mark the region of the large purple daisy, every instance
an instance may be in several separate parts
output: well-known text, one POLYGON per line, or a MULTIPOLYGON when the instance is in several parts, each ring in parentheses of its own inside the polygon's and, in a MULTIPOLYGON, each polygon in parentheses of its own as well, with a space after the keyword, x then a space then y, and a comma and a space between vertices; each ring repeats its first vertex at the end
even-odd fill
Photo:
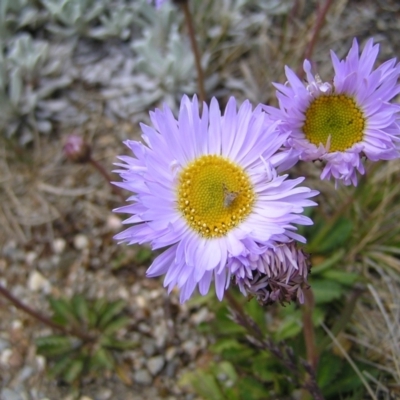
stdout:
POLYGON ((294 224, 307 225, 312 223, 308 217, 301 215, 304 207, 315 205, 309 198, 318 193, 305 187, 296 187, 305 178, 287 179, 287 175, 279 176, 278 172, 290 167, 296 162, 298 155, 294 150, 280 151, 288 136, 277 131, 277 123, 269 123, 267 114, 259 107, 253 111, 250 103, 246 100, 238 110, 234 98, 230 99, 222 116, 216 99, 212 99, 210 107, 204 104, 202 115, 199 115, 199 105, 196 97, 191 101, 186 95, 182 100, 179 115, 176 120, 168 106, 150 113, 153 127, 141 125, 145 144, 129 140, 125 142, 135 157, 119 156, 121 169, 117 171, 124 181, 118 185, 136 194, 127 200, 134 202, 115 211, 133 215, 124 222, 133 225, 116 236, 117 240, 131 244, 150 243, 153 249, 167 248, 154 261, 146 273, 150 277, 166 274, 164 284, 170 292, 176 285, 181 291, 180 300, 187 301, 197 286, 203 295, 208 292, 211 282, 215 281, 217 295, 220 300, 230 281, 229 259, 233 257, 248 256, 252 249, 278 242, 305 241, 296 231, 294 224))
POLYGON ((279 109, 265 105, 266 110, 274 120, 282 120, 283 130, 291 133, 287 144, 302 152, 300 158, 307 161, 320 159, 326 163, 321 175, 321 179, 333 178, 347 185, 357 185, 356 171, 364 175, 364 167, 360 157, 364 156, 373 161, 393 159, 399 157, 399 141, 400 137, 399 114, 400 106, 389 102, 400 92, 398 81, 400 73, 400 64, 396 64, 396 60, 392 59, 373 69, 379 50, 379 44, 373 44, 372 38, 367 42, 360 57, 357 40, 354 38, 353 44, 345 60, 340 60, 332 50, 331 55, 335 75, 332 83, 322 82, 318 75, 314 77, 311 71, 310 61, 305 60, 304 65, 308 83, 306 87, 290 68, 286 67, 287 85, 276 84, 279 109))

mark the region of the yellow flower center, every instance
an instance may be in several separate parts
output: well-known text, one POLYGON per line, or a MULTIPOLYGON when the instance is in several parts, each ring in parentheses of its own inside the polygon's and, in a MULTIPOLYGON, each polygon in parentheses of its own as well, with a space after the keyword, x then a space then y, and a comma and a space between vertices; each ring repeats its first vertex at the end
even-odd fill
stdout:
POLYGON ((331 138, 329 152, 344 151, 350 148, 356 143, 362 141, 366 122, 363 112, 353 99, 345 95, 322 95, 314 100, 310 105, 306 112, 306 119, 302 130, 309 141, 317 146, 321 144, 326 145, 329 135, 331 138))
POLYGON ((251 212, 255 199, 255 195, 252 184, 248 175, 240 166, 219 155, 204 155, 190 163, 183 169, 178 177, 179 181, 177 193, 178 208, 192 229, 204 238, 212 238, 224 236, 246 218, 251 212))

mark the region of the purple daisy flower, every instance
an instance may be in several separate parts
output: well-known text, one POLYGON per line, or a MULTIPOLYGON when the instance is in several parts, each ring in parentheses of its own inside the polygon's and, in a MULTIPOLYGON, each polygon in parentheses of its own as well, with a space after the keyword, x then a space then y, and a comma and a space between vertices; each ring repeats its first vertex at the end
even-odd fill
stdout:
POLYGON ((259 106, 253 111, 249 101, 245 101, 237 111, 235 98, 230 98, 223 116, 215 97, 208 108, 204 103, 202 115, 199 115, 199 106, 196 96, 192 101, 184 95, 177 120, 168 107, 149 113, 153 127, 141 125, 145 144, 129 140, 124 143, 136 157, 120 156, 119 173, 124 181, 119 186, 135 193, 129 200, 134 202, 114 211, 133 215, 124 222, 133 225, 115 237, 118 241, 130 244, 150 243, 153 249, 167 248, 154 261, 146 273, 149 278, 165 274, 164 286, 168 287, 169 292, 176 286, 181 289, 180 298, 181 302, 187 301, 197 286, 202 296, 208 292, 210 285, 214 279, 218 298, 222 299, 224 292, 229 285, 231 273, 227 266, 230 258, 248 255, 252 249, 267 245, 273 241, 286 242, 293 240, 305 241, 303 237, 297 234, 294 224, 309 225, 313 221, 301 214, 304 208, 317 204, 309 199, 319 193, 306 187, 296 187, 305 178, 287 179, 287 175, 279 176, 277 172, 291 167, 298 160, 298 154, 291 149, 284 151, 280 150, 288 135, 282 134, 277 129, 278 123, 268 123, 268 117, 259 106))
POLYGON ((357 40, 353 39, 353 44, 345 60, 340 61, 332 50, 331 57, 335 73, 332 84, 321 81, 318 75, 314 77, 311 71, 311 65, 308 60, 304 60, 304 69, 306 73, 308 85, 306 87, 290 68, 286 67, 287 85, 276 84, 279 109, 268 106, 263 106, 274 120, 282 120, 283 129, 291 133, 287 144, 301 152, 300 159, 307 161, 322 160, 326 163, 321 175, 321 179, 335 178, 336 182, 341 181, 346 185, 357 185, 357 170, 361 175, 365 172, 361 157, 364 156, 373 161, 393 159, 399 157, 399 115, 400 105, 389 103, 400 91, 398 80, 400 73, 400 64, 396 64, 396 60, 392 59, 373 69, 379 50, 379 44, 373 44, 372 38, 367 42, 360 56, 357 40))

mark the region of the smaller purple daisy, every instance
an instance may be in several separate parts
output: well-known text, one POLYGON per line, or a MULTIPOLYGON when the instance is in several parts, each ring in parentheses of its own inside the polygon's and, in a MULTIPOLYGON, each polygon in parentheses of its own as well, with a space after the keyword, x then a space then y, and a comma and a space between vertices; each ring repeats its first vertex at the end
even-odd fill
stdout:
POLYGON ((400 106, 389 102, 400 92, 398 81, 400 74, 400 65, 393 59, 387 61, 374 70, 373 69, 379 50, 379 44, 374 44, 372 39, 368 40, 360 56, 357 40, 354 38, 352 46, 345 60, 340 60, 332 50, 331 57, 335 75, 332 83, 322 82, 318 75, 313 76, 310 61, 304 60, 304 67, 308 83, 306 87, 290 68, 286 67, 287 85, 276 84, 279 107, 263 106, 274 120, 281 120, 283 132, 290 132, 287 145, 301 152, 300 159, 307 161, 321 160, 326 163, 321 175, 321 179, 335 178, 336 182, 341 181, 346 185, 357 185, 357 170, 361 175, 365 172, 362 160, 363 155, 371 161, 396 159, 400 156, 399 147, 400 136, 399 117, 400 106))

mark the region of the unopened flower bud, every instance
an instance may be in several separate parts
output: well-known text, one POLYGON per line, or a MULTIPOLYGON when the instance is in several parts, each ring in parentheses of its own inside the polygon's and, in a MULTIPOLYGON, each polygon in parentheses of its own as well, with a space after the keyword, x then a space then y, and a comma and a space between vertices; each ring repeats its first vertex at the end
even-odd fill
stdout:
POLYGON ((90 161, 91 155, 91 149, 90 145, 86 142, 84 140, 80 135, 72 134, 67 137, 63 147, 63 151, 65 155, 70 161, 78 163, 85 163, 90 161))

